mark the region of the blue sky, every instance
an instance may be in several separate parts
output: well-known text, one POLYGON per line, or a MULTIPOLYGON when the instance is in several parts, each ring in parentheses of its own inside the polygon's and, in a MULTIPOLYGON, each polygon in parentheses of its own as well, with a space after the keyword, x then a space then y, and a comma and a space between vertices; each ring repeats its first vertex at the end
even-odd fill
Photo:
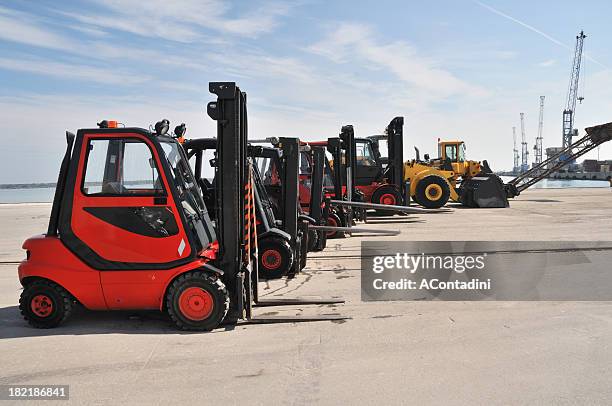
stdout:
MULTIPOLYGON (((586 31, 583 94, 585 100, 577 109, 576 128, 612 121, 612 56, 609 48, 611 3, 606 1, 501 1, 485 0, 379 1, 373 2, 298 0, 294 1, 230 2, 213 0, 143 1, 130 0, 44 1, 29 2, 5 0, 0 3, 0 114, 3 123, 0 183, 55 181, 64 145, 63 131, 93 126, 102 119, 116 119, 131 126, 146 127, 162 118, 187 124, 189 137, 214 136, 215 125, 205 114, 209 81, 236 81, 249 96, 250 137, 295 136, 305 139, 321 139, 336 135, 343 124, 353 124, 359 137, 381 132, 393 116, 404 115, 407 156, 413 156, 413 144, 433 154, 437 138, 461 138, 467 141, 469 159, 488 159, 494 170, 512 167, 512 126, 519 128, 519 112, 525 112, 527 137, 531 150, 536 136, 539 96, 545 94, 544 146, 557 146, 561 138, 561 114, 565 101, 575 37, 582 28, 586 31)), ((601 156, 612 160, 612 144, 601 148, 601 156)))

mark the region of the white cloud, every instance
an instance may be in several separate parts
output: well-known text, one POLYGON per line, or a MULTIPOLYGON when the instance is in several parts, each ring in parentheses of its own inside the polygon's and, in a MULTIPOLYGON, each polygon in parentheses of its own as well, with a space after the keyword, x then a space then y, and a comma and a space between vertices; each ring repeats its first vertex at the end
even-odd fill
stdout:
POLYGON ((49 76, 74 80, 84 80, 90 82, 109 84, 134 85, 148 81, 152 77, 145 75, 135 75, 120 71, 107 68, 99 68, 86 65, 82 65, 54 62, 46 60, 27 58, 22 59, 12 58, 0 58, 0 68, 10 70, 30 73, 45 76, 49 76))
POLYGON ((189 42, 200 41, 205 37, 201 31, 201 27, 225 34, 231 34, 249 37, 255 37, 263 33, 271 32, 279 23, 279 18, 287 14, 291 8, 289 4, 281 2, 264 2, 254 10, 237 17, 227 17, 231 9, 229 3, 219 0, 150 0, 146 1, 138 0, 94 0, 104 11, 95 13, 71 12, 65 14, 85 24, 123 31, 147 37, 157 37, 180 42, 189 42))
POLYGON ((556 64, 556 60, 554 59, 549 59, 538 63, 537 66, 542 67, 550 67, 556 64))
MULTIPOLYGON (((21 44, 61 51, 89 59, 96 59, 104 61, 111 59, 116 59, 146 61, 155 61, 155 65, 160 65, 198 70, 204 70, 207 66, 206 62, 197 56, 187 55, 181 49, 173 50, 171 57, 163 49, 129 46, 104 39, 109 34, 96 28, 77 25, 69 25, 70 29, 85 33, 91 38, 80 36, 78 40, 67 34, 61 34, 51 29, 48 22, 30 14, 0 7, 0 40, 15 42, 21 44)), ((44 65, 48 61, 41 58, 37 61, 38 65, 44 65)))
MULTIPOLYGON (((334 31, 317 43, 307 48, 312 52, 326 57, 337 63, 344 63, 372 70, 383 70, 387 71, 419 93, 417 96, 430 99, 443 98, 455 95, 481 97, 488 93, 483 88, 467 83, 441 67, 441 63, 421 55, 414 47, 404 41, 384 42, 377 39, 373 31, 363 24, 343 23, 334 31)), ((380 74, 381 82, 392 79, 380 74)))
POLYGON ((68 38, 57 34, 47 29, 40 27, 38 20, 31 15, 0 7, 0 39, 16 42, 29 45, 39 46, 52 49, 69 49, 77 46, 77 43, 68 38))

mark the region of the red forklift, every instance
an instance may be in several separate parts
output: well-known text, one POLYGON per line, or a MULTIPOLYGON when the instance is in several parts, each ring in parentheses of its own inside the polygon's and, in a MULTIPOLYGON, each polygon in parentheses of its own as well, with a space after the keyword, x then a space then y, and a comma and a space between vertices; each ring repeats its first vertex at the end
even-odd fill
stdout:
MULTIPOLYGON (((169 136, 167 119, 156 124, 154 132, 134 127, 120 128, 112 121, 100 123, 99 128, 77 130, 77 135, 67 132, 67 149, 61 165, 47 233, 25 240, 26 259, 19 264, 18 275, 23 288, 19 306, 25 319, 34 327, 47 328, 58 326, 68 318, 77 303, 92 310, 156 309, 167 313, 180 330, 211 330, 223 323, 232 324, 243 318, 251 319, 253 305, 263 306, 311 303, 297 299, 289 299, 264 302, 258 299, 257 250, 252 169, 253 165, 247 154, 246 96, 233 82, 216 82, 209 85, 210 91, 217 95, 217 100, 207 105, 208 116, 217 121, 217 159, 215 170, 224 176, 218 176, 215 212, 209 215, 183 149, 175 137, 169 136)), ((291 321, 303 321, 339 319, 332 315, 291 321)), ((341 299, 314 303, 341 303, 341 299)))

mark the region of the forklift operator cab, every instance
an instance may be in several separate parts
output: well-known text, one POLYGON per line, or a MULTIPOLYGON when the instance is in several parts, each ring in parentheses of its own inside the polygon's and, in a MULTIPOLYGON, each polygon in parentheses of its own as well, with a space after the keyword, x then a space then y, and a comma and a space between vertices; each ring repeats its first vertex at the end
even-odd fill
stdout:
MULTIPOLYGON (((146 268, 148 263, 154 263, 157 267, 180 262, 207 247, 215 240, 214 232, 204 204, 181 147, 174 139, 163 136, 149 136, 135 128, 91 132, 82 130, 77 137, 77 149, 81 143, 83 155, 76 170, 76 181, 74 185, 69 182, 66 196, 74 195, 71 210, 63 209, 59 225, 60 235, 72 237, 64 243, 82 258, 84 262, 99 270, 127 268, 129 263, 134 268, 146 268), (76 189, 75 185, 80 185, 81 190, 76 189), (119 240, 121 248, 116 247, 119 240)), ((71 203, 66 200, 65 207, 71 203)))
POLYGON ((227 292, 220 280, 221 271, 209 263, 216 258, 218 246, 214 228, 182 148, 175 139, 138 128, 100 128, 79 130, 76 136, 67 132, 67 150, 62 163, 47 234, 27 239, 23 246, 28 256, 19 266, 19 278, 24 288, 20 301, 20 310, 27 321, 35 327, 47 328, 56 326, 68 317, 75 301, 92 310, 134 309, 165 309, 179 328, 202 330, 213 329, 222 321, 228 310, 227 292))

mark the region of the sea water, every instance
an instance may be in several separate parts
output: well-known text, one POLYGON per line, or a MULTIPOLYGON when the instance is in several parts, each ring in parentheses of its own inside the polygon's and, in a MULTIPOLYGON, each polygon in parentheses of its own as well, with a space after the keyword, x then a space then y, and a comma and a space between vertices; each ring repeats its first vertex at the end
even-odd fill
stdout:
MULTIPOLYGON (((0 189, 0 203, 27 203, 52 202, 54 194, 55 188, 26 188, 24 189, 0 189)), ((572 180, 550 179, 545 179, 532 186, 532 188, 581 188, 585 187, 589 188, 606 187, 610 187, 609 181, 585 180, 572 180)), ((512 177, 501 176, 504 182, 510 181, 512 177)))

